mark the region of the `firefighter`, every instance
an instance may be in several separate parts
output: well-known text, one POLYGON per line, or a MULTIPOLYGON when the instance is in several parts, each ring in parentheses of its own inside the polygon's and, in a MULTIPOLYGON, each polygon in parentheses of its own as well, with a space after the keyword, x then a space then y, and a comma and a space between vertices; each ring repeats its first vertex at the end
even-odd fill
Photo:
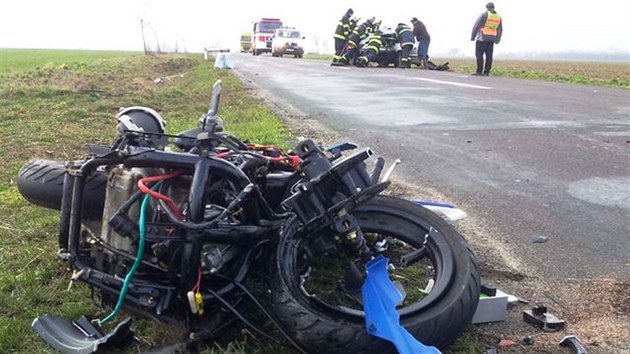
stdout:
POLYGON ((366 46, 361 49, 362 54, 354 64, 359 67, 364 67, 368 66, 369 62, 377 62, 377 57, 383 44, 381 37, 381 32, 377 30, 374 34, 370 36, 370 40, 366 46))
POLYGON ((350 19, 353 14, 353 9, 349 8, 337 25, 334 36, 335 44, 335 53, 332 64, 338 63, 341 58, 341 54, 345 45, 347 38, 350 33, 350 19))
POLYGON ((346 45, 342 54, 342 59, 340 59, 340 63, 343 65, 351 64, 355 62, 358 56, 360 42, 367 37, 369 31, 373 24, 373 17, 372 19, 368 19, 360 25, 355 28, 348 38, 346 45))
POLYGON ((360 21, 360 18, 354 17, 350 19, 349 24, 349 34, 352 34, 353 32, 357 27, 358 21, 360 21))
POLYGON ((399 23, 395 31, 402 50, 400 63, 399 68, 410 68, 411 66, 410 53, 412 49, 415 42, 411 27, 403 23, 399 23))

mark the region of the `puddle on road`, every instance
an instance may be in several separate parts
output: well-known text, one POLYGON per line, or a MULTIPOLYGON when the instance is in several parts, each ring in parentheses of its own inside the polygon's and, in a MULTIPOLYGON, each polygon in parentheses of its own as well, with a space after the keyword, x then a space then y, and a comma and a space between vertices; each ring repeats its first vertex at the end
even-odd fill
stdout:
POLYGON ((630 209, 630 177, 626 177, 604 178, 597 177, 593 178, 577 181, 570 184, 568 188, 568 193, 574 197, 585 201, 591 203, 607 206, 611 206, 630 209))

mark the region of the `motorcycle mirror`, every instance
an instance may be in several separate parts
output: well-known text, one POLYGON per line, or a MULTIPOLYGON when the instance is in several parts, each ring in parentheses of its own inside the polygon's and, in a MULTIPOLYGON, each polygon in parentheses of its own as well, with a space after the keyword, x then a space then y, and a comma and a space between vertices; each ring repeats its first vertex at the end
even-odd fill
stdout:
POLYGON ((217 115, 218 111, 220 96, 222 88, 222 82, 221 80, 217 80, 213 86, 211 101, 210 107, 207 114, 208 116, 213 117, 217 115))
POLYGON ((222 87, 222 80, 217 80, 213 86, 210 106, 208 111, 206 115, 201 118, 199 123, 202 129, 205 130, 207 125, 210 125, 213 129, 217 126, 221 126, 220 119, 217 115, 218 115, 219 104, 222 87))

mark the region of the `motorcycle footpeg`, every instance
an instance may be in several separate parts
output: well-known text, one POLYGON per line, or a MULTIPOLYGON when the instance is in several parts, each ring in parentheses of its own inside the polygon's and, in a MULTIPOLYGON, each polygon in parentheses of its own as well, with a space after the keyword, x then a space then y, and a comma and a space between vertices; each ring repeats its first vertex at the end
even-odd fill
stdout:
POLYGON ((32 324, 32 327, 47 344, 63 353, 74 354, 87 354, 96 352, 100 350, 118 350, 126 348, 135 342, 135 337, 134 333, 130 328, 132 319, 128 318, 117 325, 113 331, 105 335, 84 316, 76 320, 70 320, 59 316, 49 315, 45 315, 35 319, 32 324))

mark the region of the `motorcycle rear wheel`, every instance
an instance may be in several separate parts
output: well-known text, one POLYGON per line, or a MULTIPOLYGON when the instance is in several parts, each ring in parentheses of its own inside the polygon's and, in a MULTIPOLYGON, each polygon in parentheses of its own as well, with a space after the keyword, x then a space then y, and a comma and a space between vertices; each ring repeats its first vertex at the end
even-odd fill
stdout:
MULTIPOLYGON (((378 196, 351 211, 357 219, 369 246, 373 249, 375 240, 387 240, 389 248, 383 253, 397 269, 390 272, 390 278, 404 282, 407 298, 398 309, 401 323, 412 335, 423 343, 441 348, 453 342, 471 321, 478 303, 480 280, 474 257, 462 236, 447 222, 432 212, 411 202, 387 196, 378 196), (425 243, 427 251, 424 258, 414 265, 424 270, 417 273, 399 265, 396 257, 421 248, 425 243), (417 288, 427 282, 416 282, 416 277, 433 278, 435 283, 426 296, 417 288)), ((333 267, 323 266, 319 270, 324 279, 320 284, 311 279, 318 270, 318 259, 304 251, 305 242, 297 233, 299 222, 294 219, 287 223, 280 237, 275 259, 272 260, 271 293, 272 311, 289 334, 307 350, 314 353, 376 353, 395 352, 395 347, 391 343, 369 335, 365 327, 365 318, 360 304, 334 295, 335 279, 344 278, 333 267), (327 283, 329 288, 323 289, 327 283)), ((328 253, 321 255, 325 259, 331 259, 338 256, 328 253)))
MULTIPOLYGON (((66 168, 67 162, 50 160, 30 160, 24 164, 18 172, 17 181, 17 186, 22 196, 30 202, 37 205, 51 209, 60 210, 61 206, 66 168)), ((97 171, 86 178, 83 202, 83 207, 84 216, 101 216, 104 204, 107 175, 102 171, 97 171)))

